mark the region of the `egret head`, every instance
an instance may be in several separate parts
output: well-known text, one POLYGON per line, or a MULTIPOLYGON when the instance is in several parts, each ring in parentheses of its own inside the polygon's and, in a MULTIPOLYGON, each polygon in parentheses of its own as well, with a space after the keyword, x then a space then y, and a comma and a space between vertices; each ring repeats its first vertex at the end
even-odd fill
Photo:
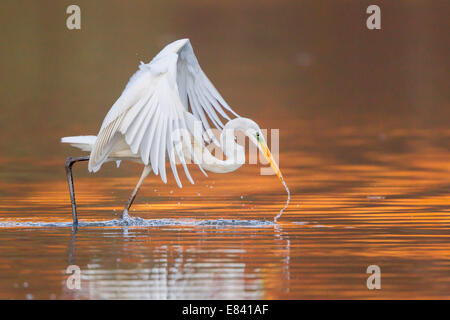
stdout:
POLYGON ((283 182, 282 175, 268 147, 263 134, 260 128, 257 123, 250 119, 246 118, 237 118, 232 120, 233 124, 231 127, 234 127, 234 129, 242 130, 249 138, 250 141, 255 144, 267 160, 279 179, 283 182))

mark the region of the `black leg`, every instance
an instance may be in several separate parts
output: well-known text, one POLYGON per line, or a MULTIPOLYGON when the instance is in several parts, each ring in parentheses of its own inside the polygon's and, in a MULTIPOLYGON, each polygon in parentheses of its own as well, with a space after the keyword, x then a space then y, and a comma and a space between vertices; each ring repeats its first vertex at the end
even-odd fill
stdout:
POLYGON ((70 157, 66 159, 65 167, 67 180, 68 182, 71 199, 72 210, 73 218, 73 226, 75 229, 78 225, 77 210, 76 206, 74 188, 72 172, 72 167, 74 163, 81 161, 87 161, 89 160, 89 156, 85 156, 81 157, 70 157))
POLYGON ((68 248, 68 265, 72 265, 77 263, 75 263, 75 258, 76 238, 78 230, 78 228, 74 226, 72 229, 71 238, 68 248))

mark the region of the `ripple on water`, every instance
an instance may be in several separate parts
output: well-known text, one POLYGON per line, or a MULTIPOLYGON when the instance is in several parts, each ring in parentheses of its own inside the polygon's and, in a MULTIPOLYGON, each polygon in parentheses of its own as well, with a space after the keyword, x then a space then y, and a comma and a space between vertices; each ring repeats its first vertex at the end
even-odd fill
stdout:
MULTIPOLYGON (((247 220, 225 219, 204 220, 184 219, 146 219, 138 217, 131 217, 129 216, 122 219, 117 219, 102 221, 80 221, 78 224, 79 227, 106 227, 135 226, 139 227, 178 226, 235 226, 256 227, 277 225, 274 222, 266 220, 247 220)), ((0 227, 72 227, 72 222, 16 222, 6 221, 4 222, 0 222, 0 227)))

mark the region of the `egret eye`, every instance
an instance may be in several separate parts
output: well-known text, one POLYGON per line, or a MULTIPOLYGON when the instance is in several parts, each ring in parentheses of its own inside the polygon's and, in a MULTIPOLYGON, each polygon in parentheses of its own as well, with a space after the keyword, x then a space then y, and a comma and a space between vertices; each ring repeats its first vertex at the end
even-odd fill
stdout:
POLYGON ((258 131, 256 134, 257 141, 258 140, 259 142, 260 135, 258 131))

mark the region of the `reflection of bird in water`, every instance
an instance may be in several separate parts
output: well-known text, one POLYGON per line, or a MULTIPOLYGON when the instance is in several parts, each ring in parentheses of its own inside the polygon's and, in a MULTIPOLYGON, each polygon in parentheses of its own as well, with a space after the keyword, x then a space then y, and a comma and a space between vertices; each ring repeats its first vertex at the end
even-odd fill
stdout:
POLYGON ((71 240, 68 247, 68 265, 76 264, 81 270, 81 290, 72 290, 67 287, 65 280, 62 284, 63 298, 92 299, 242 299, 262 299, 264 293, 260 290, 263 286, 261 275, 256 270, 249 274, 248 267, 244 261, 239 261, 240 255, 246 254, 245 249, 232 249, 232 256, 226 249, 211 248, 209 243, 210 239, 199 240, 196 245, 165 244, 161 241, 147 241, 143 242, 127 241, 127 238, 135 237, 134 230, 123 227, 122 232, 122 239, 118 229, 112 231, 96 233, 95 239, 108 241, 111 234, 117 231, 114 254, 94 255, 86 256, 86 250, 80 250, 77 258, 75 252, 77 241, 76 236, 79 229, 73 229, 71 240), (121 261, 120 257, 127 257, 126 261, 121 261), (85 263, 78 265, 82 259, 85 263), (208 255, 204 255, 204 251, 208 251, 208 255))
POLYGON ((255 231, 248 229, 232 230, 225 228, 191 229, 194 241, 176 241, 168 243, 160 236, 154 234, 150 242, 142 235, 148 233, 144 229, 136 228, 83 230, 82 242, 77 239, 78 230, 74 230, 68 245, 67 265, 77 265, 81 270, 81 290, 72 290, 67 288, 66 281, 62 282, 64 298, 115 299, 260 299, 279 291, 288 292, 290 284, 290 247, 289 234, 279 226, 255 231), (237 235, 243 239, 254 238, 248 242, 223 241, 224 236, 231 240, 237 235), (98 246, 107 245, 112 250, 104 250, 99 255, 98 246), (261 253, 261 249, 267 243, 271 243, 270 248, 261 253), (90 246, 89 237, 97 243, 94 247, 90 246), (257 253, 260 258, 256 263, 254 258, 257 253), (117 241, 111 242, 111 235, 117 241))
POLYGON ((66 162, 66 171, 71 195, 74 226, 78 223, 71 168, 76 161, 89 161, 88 167, 90 172, 97 172, 105 162, 114 161, 129 160, 144 164, 142 175, 123 211, 122 218, 126 217, 138 191, 147 175, 153 171, 155 175, 160 174, 162 181, 167 182, 165 165, 167 153, 173 174, 178 185, 182 187, 176 168, 176 159, 180 160, 189 182, 194 183, 186 165, 191 161, 198 165, 205 175, 204 170, 220 173, 226 173, 238 169, 245 161, 245 148, 235 142, 235 131, 242 131, 258 148, 266 158, 278 176, 282 181, 282 176, 268 148, 259 126, 252 120, 240 117, 230 108, 201 69, 188 39, 182 39, 169 44, 148 64, 141 63, 139 69, 131 78, 120 97, 114 104, 106 116, 97 136, 79 136, 62 138, 62 142, 68 143, 85 151, 90 152, 90 156, 68 158, 66 162), (222 160, 217 158, 208 151, 205 144, 211 142, 219 145, 228 159, 222 160), (210 127, 210 121, 220 132, 220 142, 217 141, 210 127), (224 126, 221 117, 229 121, 224 126), (232 120, 227 112, 233 115, 232 120))

